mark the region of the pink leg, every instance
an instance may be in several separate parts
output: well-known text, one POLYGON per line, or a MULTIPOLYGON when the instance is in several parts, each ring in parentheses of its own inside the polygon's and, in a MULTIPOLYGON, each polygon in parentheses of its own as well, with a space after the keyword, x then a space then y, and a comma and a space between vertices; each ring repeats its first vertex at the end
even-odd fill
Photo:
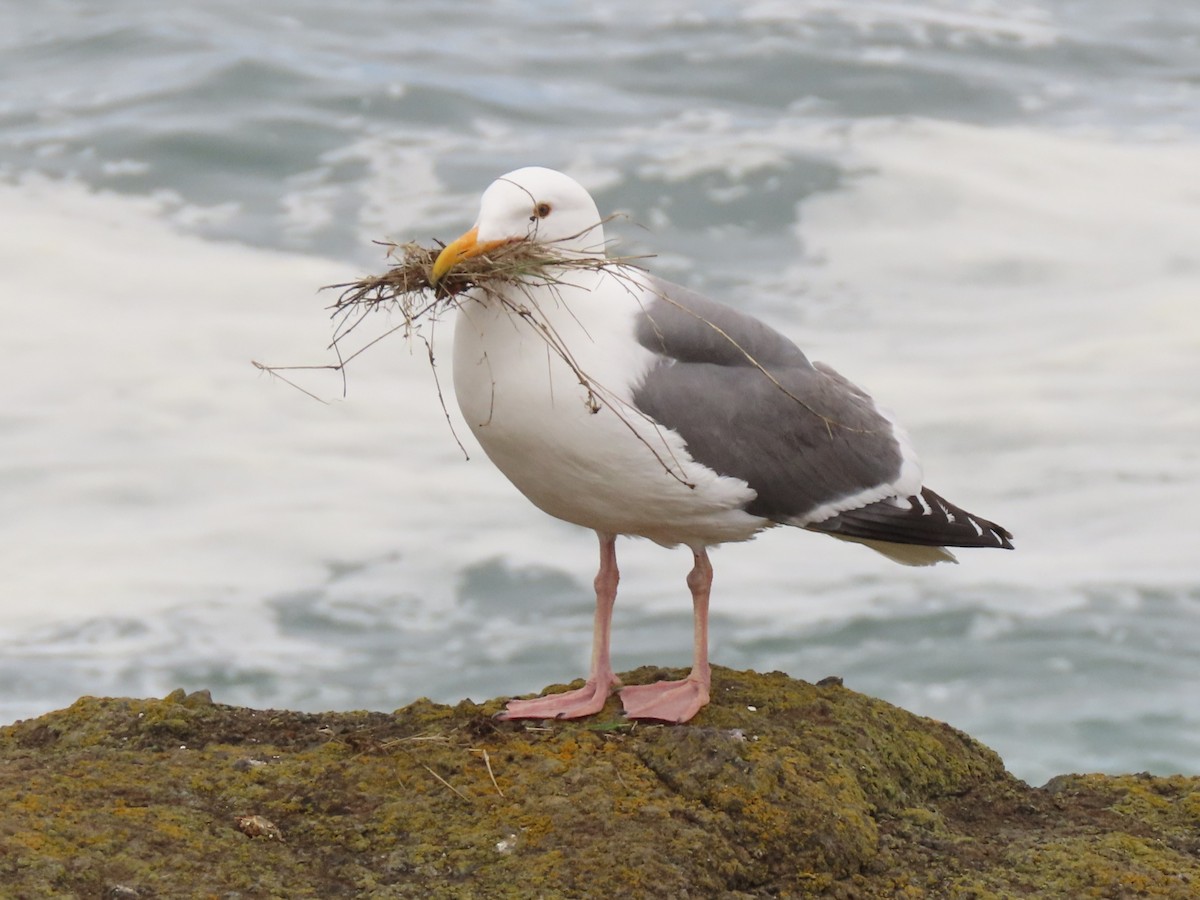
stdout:
POLYGON ((602 709, 613 687, 620 684, 612 670, 610 656, 611 622, 619 578, 615 550, 615 535, 598 534, 600 541, 600 568, 595 579, 596 603, 591 670, 588 680, 583 688, 529 700, 511 700, 497 718, 502 719, 572 719, 595 714, 602 709))
POLYGON ((707 641, 708 625, 708 611, 713 571, 705 549, 694 551, 695 564, 686 581, 692 593, 694 612, 694 657, 692 671, 685 680, 624 687, 619 693, 626 716, 630 718, 678 723, 688 722, 709 700, 710 676, 707 641))

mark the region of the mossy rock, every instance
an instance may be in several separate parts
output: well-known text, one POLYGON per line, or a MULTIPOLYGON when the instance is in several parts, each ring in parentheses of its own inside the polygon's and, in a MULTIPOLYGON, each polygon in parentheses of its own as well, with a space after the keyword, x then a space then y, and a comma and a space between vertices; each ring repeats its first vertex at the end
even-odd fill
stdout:
MULTIPOLYGON (((916 716, 833 683, 813 686, 781 675, 715 669, 711 704, 688 726, 629 725, 613 699, 599 716, 579 722, 510 723, 493 720, 503 701, 448 707, 421 700, 392 714, 363 712, 314 714, 253 710, 214 704, 204 692, 152 700, 82 698, 70 708, 0 729, 0 893, 7 898, 236 898, 881 897, 1200 897, 1200 778, 1062 776, 1036 790, 1007 774, 997 754, 943 723, 916 716)), ((628 684, 674 674, 645 668, 622 676, 628 684)))

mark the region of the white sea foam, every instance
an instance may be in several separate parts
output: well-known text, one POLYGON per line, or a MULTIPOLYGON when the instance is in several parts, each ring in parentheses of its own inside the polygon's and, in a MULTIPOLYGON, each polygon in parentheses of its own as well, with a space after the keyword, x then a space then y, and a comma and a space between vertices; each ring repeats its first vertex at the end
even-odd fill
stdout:
POLYGON ((989 2, 985 0, 964 5, 956 0, 923 0, 919 2, 863 2, 849 4, 828 0, 758 0, 744 7, 741 14, 747 21, 773 24, 788 23, 809 27, 825 18, 841 22, 865 34, 902 31, 909 40, 923 45, 932 42, 935 34, 950 42, 975 41, 981 43, 1018 43, 1025 46, 1041 46, 1052 44, 1059 36, 1049 11, 1042 4, 989 2))
MULTIPOLYGON (((432 460, 466 483, 482 469, 455 464, 453 443, 436 423, 440 416, 424 355, 409 358, 398 341, 358 368, 351 401, 340 402, 336 378, 309 382, 335 401, 325 406, 253 370, 251 359, 280 364, 330 361, 321 351, 331 334, 316 289, 354 274, 328 261, 208 242, 178 235, 155 215, 155 204, 92 194, 76 186, 35 181, 0 187, 0 215, 7 238, 0 252, 7 325, 0 342, 6 377, 0 558, 4 560, 5 621, 119 612, 137 614, 153 608, 224 597, 253 598, 314 581, 328 562, 381 555, 397 546, 395 527, 447 537, 453 518, 441 526, 421 514, 439 501, 438 481, 410 474, 432 460)), ((417 569, 439 556, 413 552, 417 569)))

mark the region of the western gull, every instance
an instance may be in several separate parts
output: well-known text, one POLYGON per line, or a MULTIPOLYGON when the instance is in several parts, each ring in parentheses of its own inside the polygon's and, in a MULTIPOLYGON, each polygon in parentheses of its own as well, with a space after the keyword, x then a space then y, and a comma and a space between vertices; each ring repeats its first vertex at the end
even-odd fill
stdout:
MULTIPOLYGON (((617 263, 551 270, 543 281, 466 292, 458 298, 453 351, 453 382, 461 413, 489 458, 528 499, 550 515, 596 531, 600 544, 591 668, 585 687, 534 699, 509 701, 501 719, 575 718, 598 713, 619 683, 610 663, 611 622, 619 578, 615 545, 618 535, 641 536, 667 547, 686 545, 694 556, 687 580, 694 606, 694 659, 687 679, 620 688, 621 703, 628 718, 680 723, 690 720, 709 700, 708 611, 713 572, 707 548, 750 538, 769 526, 790 525, 864 544, 900 563, 921 566, 955 559, 946 547, 1012 547, 1007 530, 951 504, 922 484, 922 470, 907 433, 868 394, 822 362, 811 362, 792 341, 751 316, 653 276, 639 267, 617 263)), ((606 253, 601 216, 590 194, 569 176, 546 168, 528 167, 503 175, 485 190, 474 227, 440 251, 431 276, 435 285, 460 262, 517 241, 540 241, 567 255, 603 260, 606 253)))

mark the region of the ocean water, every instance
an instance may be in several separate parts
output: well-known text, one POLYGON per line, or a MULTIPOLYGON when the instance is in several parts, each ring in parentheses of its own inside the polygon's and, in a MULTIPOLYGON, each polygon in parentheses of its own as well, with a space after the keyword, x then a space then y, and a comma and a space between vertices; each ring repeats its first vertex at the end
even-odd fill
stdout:
MULTIPOLYGON (((424 350, 393 337, 353 363, 345 386, 330 372, 302 373, 309 398, 250 365, 329 363, 328 285, 382 268, 378 239, 452 239, 473 221, 479 192, 497 175, 526 163, 564 168, 592 190, 624 252, 655 254, 648 267, 763 317, 890 405, 913 434, 933 488, 1016 533, 1016 553, 961 552, 961 565, 912 570, 820 536, 780 529, 714 554, 713 662, 816 679, 836 673, 852 687, 959 726, 997 749, 1015 774, 1036 783, 1062 771, 1197 772, 1200 755, 1200 55, 1200 8, 1162 2, 807 2, 731 4, 399 4, 58 2, 7 15, 0 37, 0 374, 0 722, 36 715, 86 694, 155 695, 210 687, 220 702, 303 708, 394 708, 422 695, 445 701, 529 692, 584 674, 589 650, 594 536, 541 515, 494 471, 459 423, 467 460, 444 419, 424 350)), ((613 651, 618 668, 689 661, 688 553, 625 540, 613 651)))

